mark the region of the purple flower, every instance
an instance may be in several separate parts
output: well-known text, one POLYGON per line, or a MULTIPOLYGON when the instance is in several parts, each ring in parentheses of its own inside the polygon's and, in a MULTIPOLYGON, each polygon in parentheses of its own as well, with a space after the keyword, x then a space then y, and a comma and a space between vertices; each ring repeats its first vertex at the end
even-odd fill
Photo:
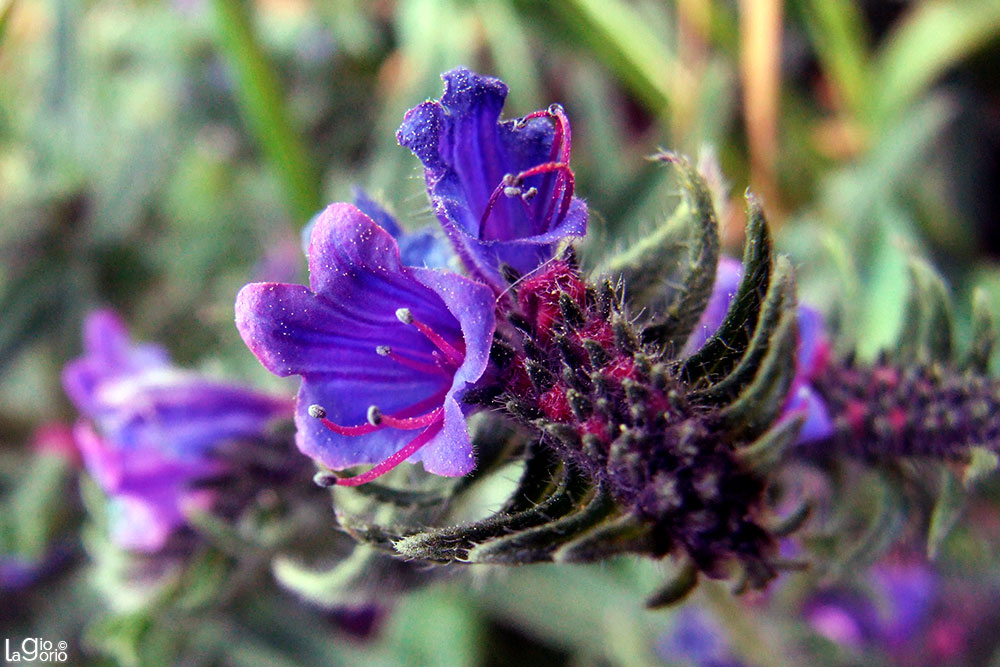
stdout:
POLYGON ((404 266, 395 239, 352 204, 333 204, 322 213, 313 231, 309 251, 310 286, 268 283, 247 284, 236 300, 236 324, 245 342, 266 368, 279 376, 302 375, 296 411, 297 443, 301 451, 334 471, 369 462, 379 465, 359 477, 338 480, 342 484, 359 484, 374 478, 409 458, 421 461, 430 473, 453 476, 469 473, 475 463, 460 397, 486 371, 495 322, 493 292, 483 285, 442 270, 404 266))
MULTIPOLYGON (((439 233, 430 226, 411 232, 404 231, 394 216, 379 203, 373 199, 361 188, 355 186, 353 203, 358 209, 395 238, 399 246, 401 261, 404 265, 432 268, 445 268, 452 264, 455 255, 439 233)), ((313 229, 323 212, 321 211, 309 221, 302 231, 302 251, 307 255, 313 229)))
POLYGON ((915 642, 922 641, 938 595, 939 581, 935 573, 924 564, 915 562, 883 563, 872 567, 868 574, 868 587, 855 591, 840 589, 822 591, 811 597, 804 606, 804 618, 818 633, 837 643, 858 649, 867 646, 881 645, 891 651, 902 651, 915 642))
POLYGON ((676 612, 670 631, 660 637, 655 647, 657 655, 665 662, 671 664, 688 664, 700 667, 738 667, 743 664, 733 653, 723 629, 718 621, 701 608, 687 604, 676 612))
POLYGON ((498 121, 508 89, 501 81, 459 68, 444 74, 445 91, 440 101, 427 101, 408 111, 396 136, 399 143, 413 152, 423 162, 428 191, 436 213, 448 237, 472 275, 489 283, 499 292, 507 287, 500 274, 500 263, 506 263, 524 275, 551 258, 558 241, 570 236, 584 236, 588 211, 584 202, 574 196, 574 177, 569 167, 571 136, 569 121, 558 104, 518 120, 498 121))
MULTIPOLYGON (((802 416, 804 420, 798 436, 798 443, 824 439, 833 433, 833 424, 825 405, 809 383, 824 369, 829 359, 830 344, 826 334, 822 314, 807 305, 799 305, 797 313, 798 341, 795 376, 784 406, 781 419, 789 419, 802 416)), ((684 347, 683 354, 690 355, 702 347, 721 325, 733 301, 743 274, 742 262, 724 256, 718 263, 716 281, 707 306, 694 330, 684 347)))
POLYGON ((125 548, 150 552, 162 549, 171 535, 186 523, 186 513, 192 508, 207 509, 213 499, 211 492, 194 488, 198 483, 227 470, 222 458, 216 456, 228 442, 261 439, 274 419, 291 412, 289 401, 209 379, 171 366, 165 351, 158 346, 132 344, 119 317, 109 311, 98 311, 87 319, 84 330, 84 356, 68 364, 63 373, 63 384, 68 395, 87 420, 79 422, 73 432, 87 469, 109 497, 109 525, 114 542, 125 548))

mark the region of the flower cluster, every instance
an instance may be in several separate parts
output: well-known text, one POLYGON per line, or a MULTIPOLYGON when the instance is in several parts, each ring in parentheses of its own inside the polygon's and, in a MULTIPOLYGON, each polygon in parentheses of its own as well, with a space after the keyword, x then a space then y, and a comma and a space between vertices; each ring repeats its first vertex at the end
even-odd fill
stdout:
MULTIPOLYGON (((332 204, 316 218, 308 233, 309 286, 258 282, 243 287, 236 300, 236 325, 249 348, 272 374, 302 377, 295 414, 299 449, 327 469, 316 480, 350 487, 372 481, 406 461, 421 462, 427 472, 447 476, 467 475, 477 463, 466 421, 471 412, 488 407, 535 431, 542 442, 596 487, 595 498, 607 500, 653 535, 639 549, 661 556, 679 550, 702 572, 719 577, 734 558, 746 567, 749 581, 757 586, 774 576, 774 540, 760 518, 765 481, 735 452, 775 424, 791 423, 802 442, 829 437, 830 419, 810 383, 825 366, 829 350, 819 315, 806 307, 796 311, 789 276, 773 278, 769 255, 747 278, 737 260, 721 261, 713 293, 689 308, 702 316, 691 332, 679 330, 682 357, 693 356, 719 330, 734 301, 737 290, 770 295, 759 338, 774 335, 797 349, 796 373, 762 371, 762 348, 739 358, 750 340, 729 349, 731 369, 720 367, 703 383, 681 369, 673 347, 649 341, 613 286, 591 286, 563 241, 586 233, 587 207, 575 196, 569 120, 558 104, 516 120, 499 120, 507 88, 500 81, 460 69, 444 74, 445 95, 409 110, 396 136, 421 160, 433 210, 466 275, 457 275, 401 229, 395 219, 361 192, 353 204, 332 204), (752 400, 762 405, 749 423, 734 423, 734 410, 752 400), (365 463, 374 467, 348 477, 338 472, 365 463)), ((470 544, 430 559, 463 557, 470 544)), ((684 174, 699 188, 704 180, 692 170, 684 174)), ((550 558, 551 545, 526 558, 550 558)), ((709 211, 707 233, 718 235, 709 211)))
POLYGON ((584 234, 587 208, 574 194, 574 178, 569 166, 571 136, 568 118, 558 106, 515 121, 498 121, 507 89, 501 81, 458 69, 444 75, 445 93, 440 101, 426 102, 407 113, 397 137, 424 162, 428 190, 438 218, 470 278, 439 268, 443 254, 424 234, 404 235, 391 215, 360 192, 354 205, 333 204, 318 216, 309 232, 310 287, 271 283, 248 284, 236 298, 236 324, 246 343, 266 368, 276 374, 302 376, 296 410, 297 444, 303 452, 333 471, 371 462, 376 466, 361 476, 336 480, 340 484, 361 484, 389 471, 404 460, 421 461, 428 472, 450 476, 467 475, 476 465, 465 417, 473 407, 461 399, 473 386, 492 383, 490 355, 496 324, 497 295, 505 290, 504 268, 527 273, 552 257, 561 238, 584 234))
POLYGON ((206 482, 230 471, 224 454, 227 447, 242 447, 264 438, 272 421, 290 413, 290 404, 285 400, 181 370, 171 365, 166 351, 158 345, 132 343, 121 320, 111 311, 99 311, 89 315, 84 328, 84 355, 66 366, 62 379, 66 393, 84 417, 73 431, 87 470, 109 497, 109 527, 113 542, 124 548, 142 552, 158 552, 186 524, 189 511, 211 508, 217 496, 206 482))

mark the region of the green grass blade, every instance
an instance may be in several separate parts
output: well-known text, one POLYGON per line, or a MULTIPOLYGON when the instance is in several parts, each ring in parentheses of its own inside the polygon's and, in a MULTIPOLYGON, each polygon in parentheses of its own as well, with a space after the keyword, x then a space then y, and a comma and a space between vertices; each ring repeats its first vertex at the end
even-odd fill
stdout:
POLYGON ((253 137, 277 173, 285 192, 288 208, 298 224, 304 224, 315 214, 322 204, 318 175, 304 144, 294 128, 290 114, 281 93, 278 76, 257 38, 252 23, 249 4, 243 0, 213 0, 219 46, 235 80, 238 105, 253 137))
POLYGON ((955 0, 923 3, 914 10, 890 38, 875 62, 875 75, 872 90, 878 93, 872 97, 874 121, 878 124, 890 122, 943 73, 986 44, 1000 35, 1000 4, 994 0, 955 0))

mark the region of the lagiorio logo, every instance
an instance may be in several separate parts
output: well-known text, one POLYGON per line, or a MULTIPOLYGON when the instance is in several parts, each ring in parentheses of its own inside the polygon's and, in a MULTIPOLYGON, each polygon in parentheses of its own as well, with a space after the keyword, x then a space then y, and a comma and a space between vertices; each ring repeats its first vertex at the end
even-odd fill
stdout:
POLYGON ((12 647, 10 639, 5 639, 5 645, 4 656, 7 663, 31 662, 42 662, 63 663, 68 661, 68 655, 66 650, 68 646, 66 641, 53 642, 45 639, 29 637, 12 647))

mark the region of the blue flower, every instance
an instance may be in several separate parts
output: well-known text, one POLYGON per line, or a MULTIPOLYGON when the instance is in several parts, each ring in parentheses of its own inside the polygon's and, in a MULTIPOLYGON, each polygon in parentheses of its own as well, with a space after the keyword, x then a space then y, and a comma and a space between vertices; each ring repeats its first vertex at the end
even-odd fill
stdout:
MULTIPOLYGON (((353 203, 358 209, 395 238, 399 246, 401 262, 405 265, 432 268, 447 268, 452 264, 455 256, 438 231, 429 226, 410 232, 404 231, 394 216, 379 203, 373 199, 361 188, 355 186, 353 203)), ((321 210, 302 230, 302 243, 303 251, 307 256, 313 229, 323 212, 321 210)))
POLYGON ((567 237, 586 234, 587 208, 583 201, 574 196, 574 176, 569 167, 571 134, 568 118, 558 104, 518 120, 498 121, 508 89, 502 81, 459 68, 444 74, 445 91, 440 101, 427 101, 408 111, 396 136, 399 143, 413 152, 424 164, 427 187, 435 212, 448 237, 472 275, 491 284, 499 292, 507 287, 499 271, 502 262, 524 274, 551 258, 558 242, 567 237))
MULTIPOLYGON (((796 362, 796 374, 783 409, 781 419, 788 419, 801 416, 805 419, 797 437, 800 443, 824 439, 833 433, 833 424, 826 406, 809 383, 825 368, 829 359, 830 347, 822 315, 816 310, 806 305, 799 305, 797 313, 798 343, 796 362)), ((742 262, 723 256, 718 264, 715 284, 707 306, 694 330, 685 345, 683 353, 689 355, 698 350, 715 332, 721 325, 733 301, 743 274, 742 262)))
POLYGON ((685 664, 700 667, 740 667, 743 663, 737 659, 733 653, 724 631, 718 621, 701 608, 691 605, 687 605, 676 612, 670 631, 661 636, 655 646, 656 654, 667 664, 685 664))
POLYGON ((109 497, 109 526, 114 542, 125 548, 150 552, 163 548, 171 535, 186 523, 187 512, 194 508, 207 509, 214 499, 210 491, 194 488, 199 482, 225 472, 226 467, 219 455, 223 447, 235 441, 250 441, 264 437, 272 421, 290 412, 290 402, 172 367, 165 351, 160 346, 132 344, 120 319, 110 311, 97 311, 87 319, 84 329, 84 356, 68 364, 63 373, 64 390, 85 418, 73 430, 86 468, 109 497))
POLYGON ((398 245, 392 236, 352 204, 333 204, 322 213, 313 230, 309 251, 310 286, 269 283, 247 284, 236 300, 236 324, 245 342, 266 368, 279 376, 302 375, 296 411, 297 443, 302 452, 336 471, 360 464, 377 463, 368 473, 338 482, 356 484, 375 478, 406 459, 421 460, 429 473, 454 476, 469 473, 475 463, 460 397, 486 371, 495 323, 493 292, 485 286, 447 271, 402 265, 398 245))

